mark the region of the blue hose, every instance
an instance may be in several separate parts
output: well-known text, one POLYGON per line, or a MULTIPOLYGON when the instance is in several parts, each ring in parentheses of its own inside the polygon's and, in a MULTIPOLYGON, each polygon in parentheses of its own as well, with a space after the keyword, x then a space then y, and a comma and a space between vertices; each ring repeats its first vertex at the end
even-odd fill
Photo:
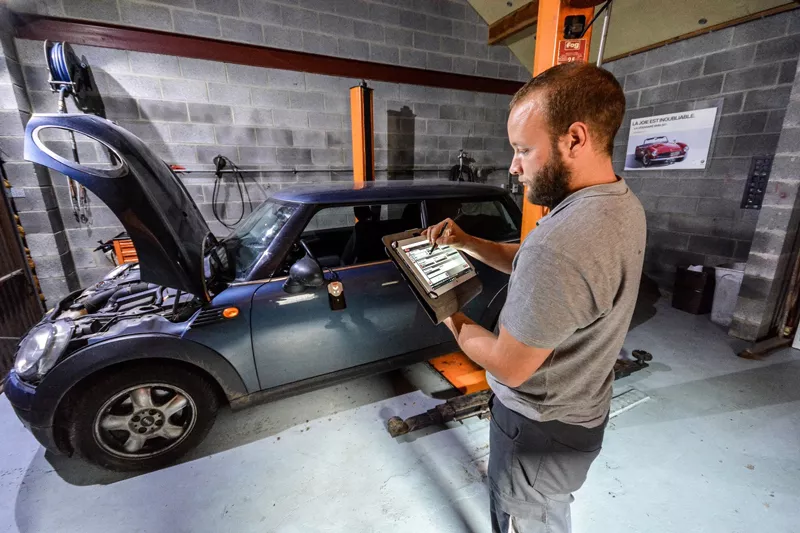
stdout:
POLYGON ((50 50, 48 65, 52 77, 54 82, 64 82, 68 83, 72 81, 67 63, 67 59, 65 55, 65 49, 64 44, 56 41, 50 50))

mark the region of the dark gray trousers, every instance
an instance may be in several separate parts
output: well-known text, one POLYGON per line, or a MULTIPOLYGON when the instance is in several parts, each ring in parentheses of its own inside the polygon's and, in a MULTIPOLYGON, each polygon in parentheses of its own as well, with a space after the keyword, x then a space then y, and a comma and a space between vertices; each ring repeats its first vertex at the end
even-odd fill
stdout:
POLYGON ((493 533, 567 533, 571 531, 570 516, 570 504, 573 500, 572 493, 581 487, 586 478, 590 465, 599 454, 607 421, 594 429, 555 421, 543 422, 533 421, 507 408, 493 396, 491 403, 489 477, 491 488, 490 507, 493 533))

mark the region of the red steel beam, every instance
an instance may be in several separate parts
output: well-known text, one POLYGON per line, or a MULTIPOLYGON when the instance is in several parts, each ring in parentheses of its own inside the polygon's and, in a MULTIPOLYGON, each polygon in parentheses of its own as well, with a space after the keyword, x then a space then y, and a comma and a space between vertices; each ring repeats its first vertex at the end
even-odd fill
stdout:
POLYGON ((15 35, 19 38, 37 40, 63 40, 75 44, 161 54, 254 66, 353 78, 500 94, 513 94, 521 87, 522 82, 435 71, 279 49, 217 39, 176 34, 175 33, 96 22, 36 15, 14 14, 15 35))

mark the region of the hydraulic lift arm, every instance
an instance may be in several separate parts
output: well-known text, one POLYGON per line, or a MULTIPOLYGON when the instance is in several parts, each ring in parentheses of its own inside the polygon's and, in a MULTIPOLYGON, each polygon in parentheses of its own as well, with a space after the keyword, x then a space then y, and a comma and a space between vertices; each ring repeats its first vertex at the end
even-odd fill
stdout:
MULTIPOLYGON (((397 437, 414 431, 455 421, 459 421, 476 416, 481 419, 488 418, 490 415, 488 402, 491 396, 491 391, 487 389, 453 398, 419 415, 413 416, 404 420, 398 417, 393 417, 388 420, 387 429, 392 437, 397 437)), ((635 350, 631 353, 635 360, 619 359, 614 366, 615 380, 620 379, 649 366, 648 362, 652 360, 652 354, 642 350, 635 350)))

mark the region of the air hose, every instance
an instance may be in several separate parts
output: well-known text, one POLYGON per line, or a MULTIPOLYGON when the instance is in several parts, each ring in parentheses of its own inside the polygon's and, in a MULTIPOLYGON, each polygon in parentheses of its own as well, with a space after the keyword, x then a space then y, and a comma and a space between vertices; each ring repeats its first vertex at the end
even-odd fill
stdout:
POLYGON ((51 48, 47 56, 48 64, 48 68, 51 74, 52 81, 59 84, 69 84, 73 83, 67 63, 66 53, 71 50, 64 48, 64 43, 56 42, 51 48))
MULTIPOLYGON (((67 113, 66 96, 72 96, 75 100, 77 105, 81 107, 82 92, 84 88, 84 67, 78 60, 74 52, 68 43, 60 42, 50 44, 47 40, 44 45, 45 56, 49 73, 51 89, 58 93, 58 109, 60 113, 67 113)), ((82 223, 88 223, 88 196, 84 186, 76 184, 73 180, 68 179, 71 206, 76 220, 82 223)), ((73 160, 79 164, 78 148, 73 130, 69 130, 72 147, 73 160)))
POLYGON ((251 199, 239 167, 228 158, 220 154, 212 158, 216 169, 215 173, 216 177, 212 194, 212 211, 216 219, 223 225, 229 229, 231 229, 243 219, 246 213, 245 206, 245 197, 249 206, 249 210, 252 212, 253 208, 251 199), (231 168, 241 201, 241 212, 237 220, 230 222, 223 220, 220 212, 219 195, 221 189, 221 185, 224 179, 222 171, 227 165, 231 168))

